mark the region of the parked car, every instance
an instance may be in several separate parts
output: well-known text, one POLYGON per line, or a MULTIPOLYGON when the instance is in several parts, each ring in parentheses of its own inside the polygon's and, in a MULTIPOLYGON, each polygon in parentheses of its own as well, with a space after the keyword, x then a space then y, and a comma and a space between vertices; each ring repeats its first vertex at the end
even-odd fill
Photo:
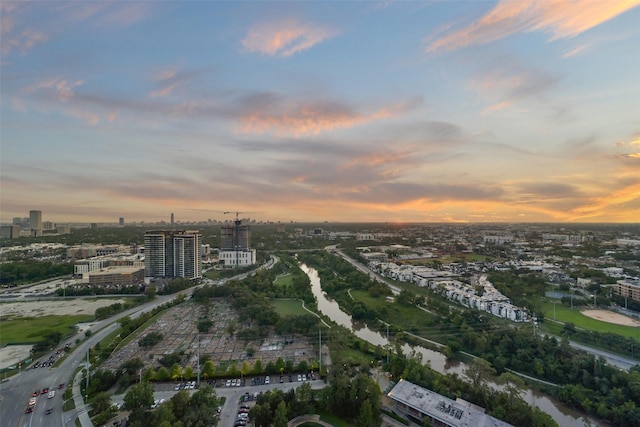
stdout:
POLYGON ((265 384, 270 384, 270 378, 271 377, 267 376, 265 378, 265 384))

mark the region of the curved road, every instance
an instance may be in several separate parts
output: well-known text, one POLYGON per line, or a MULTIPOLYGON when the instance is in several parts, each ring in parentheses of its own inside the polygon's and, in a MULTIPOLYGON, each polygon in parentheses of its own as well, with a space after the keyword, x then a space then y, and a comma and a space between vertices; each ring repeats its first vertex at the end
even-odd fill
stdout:
MULTIPOLYGON (((113 316, 108 319, 100 321, 90 328, 93 334, 71 350, 70 354, 61 362, 51 367, 31 368, 36 361, 32 361, 30 366, 18 374, 0 383, 0 424, 4 427, 38 427, 46 425, 48 427, 73 426, 76 418, 79 414, 79 409, 62 412, 62 396, 67 386, 71 387, 72 375, 79 366, 85 362, 87 351, 119 327, 117 321, 126 316, 134 318, 172 300, 179 294, 190 296, 197 287, 208 285, 223 284, 226 280, 241 279, 252 273, 246 273, 225 280, 215 281, 204 278, 203 283, 176 294, 156 297, 156 299, 113 316), (56 390, 55 396, 50 399, 44 395, 38 396, 33 413, 25 413, 30 398, 35 390, 41 390, 47 387, 56 390), (44 412, 49 408, 53 408, 53 412, 48 415, 44 412), (65 382, 65 388, 57 389, 58 385, 65 382)), ((77 339, 84 339, 84 333, 79 333, 66 339, 65 342, 74 344, 77 339)), ((270 261, 259 267, 269 269, 278 262, 278 258, 272 255, 270 261)), ((45 354, 39 361, 47 360, 51 354, 55 356, 55 350, 50 354, 45 354)), ((64 347, 64 343, 60 343, 59 347, 64 347)))

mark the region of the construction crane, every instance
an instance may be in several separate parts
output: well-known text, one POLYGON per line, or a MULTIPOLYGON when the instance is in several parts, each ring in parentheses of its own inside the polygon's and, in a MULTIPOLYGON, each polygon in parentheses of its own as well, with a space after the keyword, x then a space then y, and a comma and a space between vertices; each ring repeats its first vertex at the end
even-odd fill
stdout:
POLYGON ((225 211, 224 214, 234 214, 234 212, 236 216, 236 220, 237 222, 239 218, 239 214, 242 212, 234 211, 236 212, 229 211, 225 211))

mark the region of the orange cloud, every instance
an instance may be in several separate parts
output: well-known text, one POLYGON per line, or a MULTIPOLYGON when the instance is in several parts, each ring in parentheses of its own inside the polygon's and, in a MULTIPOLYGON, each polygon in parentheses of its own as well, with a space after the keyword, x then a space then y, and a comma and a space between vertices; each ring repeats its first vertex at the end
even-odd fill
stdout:
MULTIPOLYGON (((609 207, 621 205, 635 200, 640 198, 640 184, 634 184, 613 192, 610 195, 593 199, 591 203, 580 208, 576 209, 571 213, 575 216, 571 219, 578 219, 592 217, 600 215, 609 207)), ((637 215, 634 220, 635 221, 639 220, 638 219, 637 215)))
POLYGON ((247 35, 241 42, 242 46, 249 52, 255 52, 267 55, 287 57, 304 50, 308 49, 325 40, 332 37, 337 33, 335 30, 309 23, 300 23, 293 21, 281 22, 262 25, 251 29, 247 35))
POLYGON ((537 31, 551 34, 551 40, 573 37, 605 22, 639 5, 640 0, 597 1, 589 0, 563 1, 537 1, 533 0, 525 1, 510 1, 502 0, 499 4, 477 21, 466 27, 438 38, 428 44, 427 50, 431 52, 444 51, 449 51, 469 46, 485 44, 518 32, 528 32, 537 31))

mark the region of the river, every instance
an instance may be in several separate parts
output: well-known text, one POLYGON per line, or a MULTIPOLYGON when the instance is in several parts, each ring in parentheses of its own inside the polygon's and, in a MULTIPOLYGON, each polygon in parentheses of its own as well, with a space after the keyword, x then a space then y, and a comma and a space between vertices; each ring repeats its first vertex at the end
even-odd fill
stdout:
MULTIPOLYGON (((301 268, 310 279, 312 290, 316 298, 318 309, 336 323, 348 328, 357 336, 373 345, 384 347, 389 343, 386 337, 358 322, 354 322, 351 316, 341 310, 337 302, 331 299, 322 291, 319 277, 316 270, 301 263, 301 268)), ((567 407, 534 390, 527 388, 523 390, 522 398, 533 406, 537 406, 543 411, 547 413, 562 427, 602 427, 602 424, 567 407)), ((428 363, 432 369, 443 374, 452 373, 465 377, 464 372, 466 365, 462 362, 448 362, 446 358, 442 353, 419 346, 412 347, 405 343, 402 348, 404 353, 408 355, 414 352, 421 355, 424 363, 428 363)))

